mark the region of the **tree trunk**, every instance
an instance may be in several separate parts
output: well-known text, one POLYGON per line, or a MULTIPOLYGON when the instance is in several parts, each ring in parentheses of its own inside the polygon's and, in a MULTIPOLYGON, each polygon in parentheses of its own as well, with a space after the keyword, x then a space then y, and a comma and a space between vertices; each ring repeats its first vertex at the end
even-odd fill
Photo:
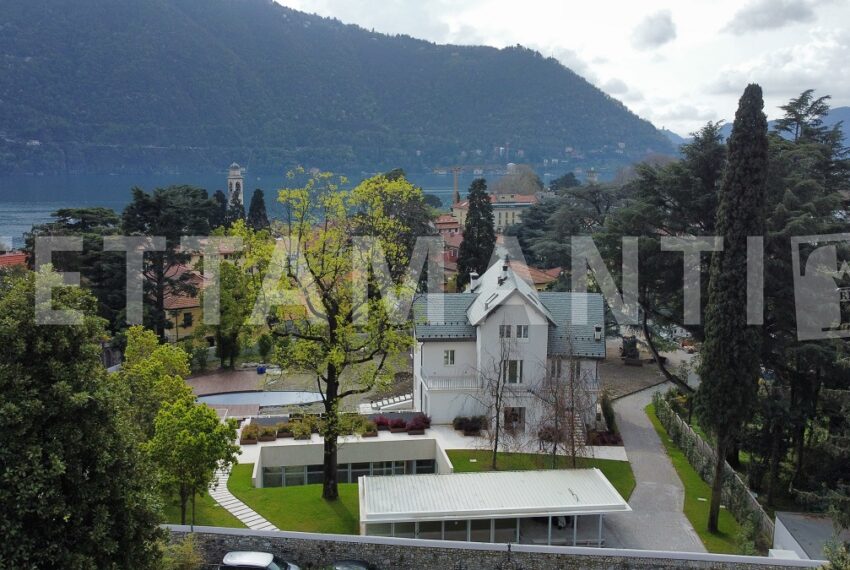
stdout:
POLYGON ((500 405, 497 403, 494 424, 493 448, 492 452, 491 465, 491 470, 497 470, 497 458, 500 432, 501 428, 501 412, 500 405))
POLYGON ((155 327, 157 336, 163 341, 165 340, 165 321, 164 302, 166 282, 164 265, 165 261, 163 257, 158 257, 159 261, 156 270, 155 297, 155 304, 156 320, 155 327))
POLYGON ((180 500, 181 526, 186 524, 186 510, 188 499, 188 490, 185 485, 181 485, 179 490, 180 500))
POLYGON ((662 363, 662 359, 657 349, 652 341, 652 334, 648 326, 646 311, 643 311, 642 328, 648 346, 652 353, 659 370, 667 380, 672 382, 678 386, 688 394, 692 394, 696 391, 687 383, 687 379, 681 379, 676 375, 667 370, 666 365, 662 363))
POLYGON ((739 444, 736 439, 731 446, 730 444, 727 454, 726 460, 733 469, 738 470, 740 467, 740 453, 739 444))
POLYGON ((337 439, 339 434, 338 413, 338 380, 335 365, 328 365, 327 385, 325 396, 325 428, 324 433, 323 464, 324 472, 322 497, 326 500, 334 501, 338 499, 338 444, 337 439))
POLYGON ((768 485, 766 502, 768 506, 773 506, 775 500, 776 488, 778 484, 780 461, 779 444, 778 440, 779 436, 774 429, 769 462, 767 486, 768 485))
POLYGON ((724 441, 725 437, 717 435, 716 458, 714 477, 712 484, 710 509, 709 513, 708 526, 709 532, 716 533, 720 530, 718 526, 720 506, 722 499, 722 492, 724 469, 725 459, 727 451, 727 446, 724 441))

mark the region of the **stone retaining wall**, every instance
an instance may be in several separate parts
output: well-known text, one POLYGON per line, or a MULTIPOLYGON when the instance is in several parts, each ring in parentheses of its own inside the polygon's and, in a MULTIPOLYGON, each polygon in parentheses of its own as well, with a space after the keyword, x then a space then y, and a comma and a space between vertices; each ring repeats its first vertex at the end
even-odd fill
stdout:
MULTIPOLYGON (((674 570, 682 569, 743 570, 771 570, 818 567, 821 563, 808 560, 781 560, 759 557, 587 548, 471 543, 285 532, 255 531, 206 527, 195 527, 195 536, 212 570, 227 552, 235 550, 254 550, 274 553, 307 569, 315 569, 339 559, 361 559, 371 563, 381 570, 409 570, 425 568, 446 568, 456 570, 609 570, 613 569, 674 570)), ((180 540, 191 530, 185 526, 169 526, 173 540, 180 540)))

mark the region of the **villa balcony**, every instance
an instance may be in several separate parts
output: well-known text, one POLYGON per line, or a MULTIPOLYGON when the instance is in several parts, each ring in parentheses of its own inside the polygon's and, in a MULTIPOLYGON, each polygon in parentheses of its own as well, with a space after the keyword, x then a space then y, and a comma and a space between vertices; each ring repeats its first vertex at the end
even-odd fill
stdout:
POLYGON ((424 385, 431 391, 466 391, 477 390, 482 387, 481 379, 476 375, 467 375, 463 376, 428 376, 422 378, 424 385))

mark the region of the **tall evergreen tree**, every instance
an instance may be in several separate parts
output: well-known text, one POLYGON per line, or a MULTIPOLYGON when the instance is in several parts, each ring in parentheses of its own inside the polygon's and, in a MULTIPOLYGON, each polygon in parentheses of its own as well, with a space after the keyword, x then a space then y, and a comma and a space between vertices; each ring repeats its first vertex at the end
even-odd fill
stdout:
POLYGON ((150 252, 145 255, 143 270, 146 301, 146 324, 164 340, 167 316, 164 306, 166 295, 186 293, 195 294, 197 289, 190 282, 191 273, 180 270, 180 266, 190 262, 191 254, 180 248, 180 239, 184 236, 203 236, 209 233, 209 221, 213 203, 203 190, 189 186, 171 186, 166 188, 158 188, 149 194, 137 187, 132 190, 133 199, 122 214, 123 230, 130 235, 163 236, 166 240, 166 250, 150 252))
POLYGON ((219 190, 214 193, 212 198, 213 204, 209 220, 209 226, 211 230, 225 225, 226 221, 228 206, 228 201, 226 196, 223 191, 219 190))
POLYGON ((492 207, 485 180, 481 178, 472 181, 468 195, 468 211, 464 226, 464 236, 459 249, 457 283, 458 289, 470 282, 470 272, 476 272, 480 274, 486 271, 495 246, 496 240, 492 207))
POLYGON ((712 256, 705 324, 705 337, 700 368, 701 384, 696 396, 697 412, 703 425, 715 435, 717 463, 715 467, 708 524, 709 531, 717 532, 726 454, 733 438, 752 414, 760 373, 761 330, 747 324, 747 237, 763 235, 765 227, 765 190, 768 160, 767 122, 763 110, 762 90, 757 84, 749 84, 740 99, 730 139, 727 169, 721 186, 716 223, 717 233, 724 238, 724 250, 712 256))
POLYGON ((247 220, 247 224, 252 228, 257 231, 270 228, 270 223, 267 214, 263 191, 260 189, 256 189, 253 194, 250 203, 247 220))
POLYGON ((233 199, 228 203, 225 219, 225 224, 229 229, 237 220, 245 220, 246 216, 244 206, 240 197, 238 195, 233 197, 233 199))

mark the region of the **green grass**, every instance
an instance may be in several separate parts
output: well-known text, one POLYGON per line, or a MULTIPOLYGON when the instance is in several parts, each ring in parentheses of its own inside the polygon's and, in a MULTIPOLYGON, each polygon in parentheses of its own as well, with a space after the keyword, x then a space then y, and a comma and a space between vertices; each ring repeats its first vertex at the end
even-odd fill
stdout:
POLYGON ((230 492, 281 530, 339 534, 359 534, 359 504, 357 484, 339 484, 339 500, 331 502, 321 498, 322 485, 318 484, 288 487, 254 488, 251 479, 253 464, 239 464, 233 468, 228 484, 230 492))
POLYGON ((650 404, 645 409, 648 416, 660 438, 685 489, 684 513, 694 528, 708 551, 714 553, 736 554, 740 553, 740 547, 737 539, 742 533, 741 527, 726 509, 720 509, 719 526, 721 530, 717 533, 708 532, 707 525, 711 492, 710 486, 704 481, 688 462, 683 453, 670 438, 655 413, 654 405, 650 404), (706 501, 699 501, 700 497, 706 501))
MULTIPOLYGON (((219 505, 208 495, 200 496, 196 496, 195 513, 195 525, 202 526, 212 526, 238 528, 245 528, 245 525, 225 509, 219 505)), ((164 509, 167 522, 173 524, 180 524, 180 508, 178 499, 174 499, 166 504, 164 509)), ((191 524, 191 500, 187 503, 186 520, 187 524, 191 524)))
MULTIPOLYGON (((578 468, 591 468, 595 467, 601 470, 622 497, 628 500, 635 487, 635 479, 629 463, 625 461, 608 460, 588 458, 578 458, 577 463, 578 468)), ((458 473, 469 472, 477 472, 490 470, 490 464, 491 452, 483 450, 446 450, 448 455, 454 466, 454 471, 458 473)), ((551 457, 539 454, 521 453, 500 453, 497 462, 498 469, 507 471, 514 470, 529 470, 550 468, 551 464, 551 457)), ((556 465, 562 469, 570 468, 571 464, 566 457, 559 456, 556 465)))

